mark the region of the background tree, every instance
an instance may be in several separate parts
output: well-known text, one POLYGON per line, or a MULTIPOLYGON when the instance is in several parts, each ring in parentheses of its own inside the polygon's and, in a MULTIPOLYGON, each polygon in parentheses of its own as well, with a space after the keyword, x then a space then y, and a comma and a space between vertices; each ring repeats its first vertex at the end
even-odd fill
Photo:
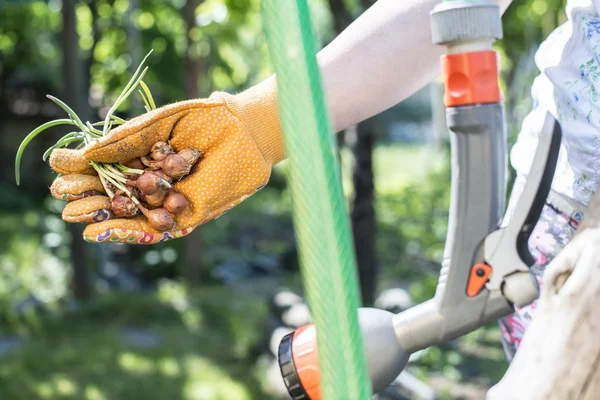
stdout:
MULTIPOLYGON (((360 123, 356 126, 349 144, 352 151, 353 162, 352 177, 352 184, 353 194, 351 202, 351 221, 363 304, 372 305, 375 296, 377 271, 375 246, 376 228, 375 201, 375 190, 372 158, 375 144, 374 117, 360 123)), ((357 14, 367 9, 375 2, 371 0, 363 0, 357 5, 350 7, 342 0, 328 0, 334 23, 334 35, 338 35, 350 25, 354 19, 351 9, 357 14)), ((338 144, 343 147, 349 140, 347 133, 343 132, 340 136, 338 144)))
MULTIPOLYGON (((285 250, 294 247, 289 198, 284 178, 285 164, 276 168, 270 185, 223 217, 197 229, 196 237, 150 247, 79 246, 77 228, 60 220, 63 203, 49 198, 48 186, 54 176, 39 156, 61 133, 42 134, 29 147, 23 160, 23 185, 15 187, 13 165, 15 150, 26 133, 46 121, 63 115, 44 95, 57 94, 81 112, 99 119, 119 93, 142 56, 154 48, 145 80, 159 104, 206 96, 218 89, 235 94, 272 74, 262 32, 259 0, 25 0, 0 1, 0 262, 0 398, 124 399, 133 396, 148 398, 199 398, 272 399, 262 380, 271 327, 267 300, 284 286, 301 293, 300 278, 293 266, 296 256, 282 257, 285 250), (86 293, 94 293, 94 301, 84 300, 86 293)), ((342 141, 343 176, 347 188, 365 304, 371 303, 375 293, 398 287, 405 288, 413 303, 429 299, 435 291, 446 231, 449 190, 448 156, 424 144, 432 111, 426 91, 351 129, 342 141), (440 159, 439 165, 430 166, 434 155, 440 159)), ((408 369, 435 388, 442 398, 479 398, 501 377, 507 365, 499 345, 497 325, 493 324, 458 340, 422 351, 408 369)), ((531 104, 529 89, 537 72, 532 60, 538 44, 564 17, 564 0, 527 0, 513 3, 504 18, 504 39, 496 45, 500 52, 511 142, 531 104)), ((320 44, 324 46, 372 3, 357 0, 309 0, 320 44)), ((139 113, 139 102, 127 101, 117 113, 128 119, 139 113)), ((306 308, 301 304, 294 308, 306 317, 306 308)), ((285 312, 286 321, 293 323, 292 312, 285 312)), ((401 307, 397 299, 384 307, 401 307)))
MULTIPOLYGON (((76 0, 64 0, 62 10, 62 16, 61 47, 63 51, 63 82, 64 98, 67 103, 77 105, 76 112, 85 120, 89 120, 91 116, 91 110, 86 97, 87 90, 84 85, 83 66, 80 60, 75 10, 76 0)), ((73 269, 73 287, 75 298, 81 300, 87 299, 91 295, 89 274, 86 264, 85 250, 87 247, 82 237, 83 228, 77 225, 70 225, 69 230, 71 234, 71 261, 73 269)))
MULTIPOLYGON (((183 10, 184 18, 186 26, 186 44, 187 50, 185 54, 184 69, 184 90, 185 98, 190 99, 196 99, 201 97, 199 89, 201 80, 203 75, 202 61, 198 49, 193 40, 196 24, 196 11, 199 5, 204 0, 186 0, 183 10)), ((200 283, 202 270, 201 264, 202 242, 201 229, 197 229, 188 236, 185 240, 185 264, 184 269, 187 282, 192 285, 200 283)))

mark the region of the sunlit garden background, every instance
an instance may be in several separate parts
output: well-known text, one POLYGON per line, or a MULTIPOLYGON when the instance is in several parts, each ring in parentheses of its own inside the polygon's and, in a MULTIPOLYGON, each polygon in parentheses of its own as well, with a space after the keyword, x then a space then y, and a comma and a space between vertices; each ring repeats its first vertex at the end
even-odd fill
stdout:
MULTIPOLYGON (((226 215, 196 230, 187 238, 149 247, 85 243, 81 238, 82 227, 64 223, 60 217, 64 204, 48 194, 53 174, 40 155, 65 132, 59 128, 43 134, 30 144, 23 159, 21 186, 14 184, 14 157, 19 143, 32 128, 63 114, 45 95, 57 95, 87 119, 103 117, 145 54, 153 48, 146 79, 158 105, 191 98, 207 97, 214 91, 239 92, 272 74, 261 29, 260 0, 0 0, 0 345, 0 399, 191 399, 205 400, 284 399, 274 355, 279 336, 311 320, 302 297, 284 163, 277 167, 269 186, 226 215)), ((433 296, 446 233, 450 175, 449 151, 439 84, 435 82, 396 107, 339 135, 340 161, 354 230, 364 303, 396 312, 433 296)), ((404 376, 379 399, 477 399, 502 376, 507 366, 495 323, 463 338, 414 355, 404 376)), ((564 20, 562 0, 528 0, 516 2, 504 16, 505 38, 498 45, 502 59, 509 132, 512 141, 529 106, 529 86, 537 73, 532 54, 545 36, 564 20)), ((375 1, 371 0, 310 0, 321 47, 325 45, 375 1)), ((117 112, 126 119, 144 112, 142 101, 127 101, 117 112)))

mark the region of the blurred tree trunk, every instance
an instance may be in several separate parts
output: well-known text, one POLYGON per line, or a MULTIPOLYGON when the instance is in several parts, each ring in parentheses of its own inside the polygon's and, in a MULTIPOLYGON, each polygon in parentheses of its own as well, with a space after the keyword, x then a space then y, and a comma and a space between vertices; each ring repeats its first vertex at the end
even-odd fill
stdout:
POLYGON ((374 120, 372 118, 358 124, 355 144, 353 148, 354 158, 353 180, 354 194, 351 217, 357 260, 363 304, 368 306, 373 304, 376 287, 377 270, 375 256, 375 243, 376 221, 374 198, 373 152, 375 139, 374 130, 374 120))
MULTIPOLYGON (((94 0, 88 0, 87 4, 90 10, 92 23, 92 32, 93 42, 91 47, 89 51, 89 54, 85 62, 85 67, 83 73, 84 78, 83 85, 89 97, 89 89, 91 86, 91 68, 94 62, 94 53, 97 44, 100 39, 100 33, 98 25, 98 15, 97 2, 94 0)), ((97 110, 91 110, 90 108, 90 113, 97 112, 97 110)))
MULTIPOLYGON (((334 32, 336 36, 338 35, 350 25, 352 21, 352 17, 344 4, 344 0, 329 0, 329 6, 333 17, 334 23, 334 32)), ((337 152, 338 162, 342 161, 341 160, 341 149, 345 146, 346 142, 346 132, 342 131, 336 136, 338 147, 338 154, 337 152)))
MULTIPOLYGON (((130 73, 134 74, 142 59, 141 52, 143 47, 140 32, 133 20, 133 12, 139 8, 139 0, 129 0, 129 5, 126 14, 126 29, 127 35, 128 53, 131 58, 131 63, 129 69, 130 73)), ((143 102, 136 92, 134 95, 130 96, 131 106, 128 113, 132 116, 135 116, 145 112, 143 106, 143 102)))
POLYGON ((185 74, 184 87, 186 99, 194 99, 200 97, 199 88, 200 75, 202 70, 202 61, 198 55, 194 53, 191 37, 191 31, 196 25, 196 18, 195 11, 199 5, 204 1, 202 0, 187 0, 184 9, 184 17, 186 24, 186 31, 187 49, 184 68, 185 68, 185 74))
MULTIPOLYGON (((375 139, 374 134, 374 120, 372 118, 358 124, 356 128, 356 139, 353 144, 352 148, 354 160, 353 176, 354 196, 352 202, 351 218, 363 304, 368 305, 373 304, 376 287, 375 235, 376 225, 374 203, 374 180, 372 159, 375 139)), ((353 19, 345 4, 344 0, 329 0, 329 5, 333 16, 336 34, 337 35, 343 31, 352 23, 353 19)), ((376 0, 361 0, 361 7, 365 10, 373 4, 376 0)), ((338 142, 342 146, 344 137, 339 137, 338 142)))
MULTIPOLYGON (((196 25, 196 19, 195 10, 204 0, 187 0, 184 9, 184 19, 186 23, 186 32, 187 48, 184 66, 184 90, 186 99, 193 99, 200 98, 199 87, 199 82, 203 67, 202 61, 192 48, 191 31, 196 25)), ((196 285, 200 283, 202 279, 202 266, 201 262, 202 252, 202 248, 201 244, 202 238, 200 229, 196 228, 185 240, 184 275, 187 283, 191 285, 196 285)))
MULTIPOLYGON (((75 12, 76 0, 63 0, 62 9, 63 28, 61 34, 61 45, 63 53, 63 61, 62 65, 63 79, 64 101, 73 107, 82 119, 87 120, 91 114, 83 82, 82 64, 79 57, 78 36, 76 30, 76 19, 75 12)), ((78 224, 68 224, 72 238, 71 243, 71 259, 73 271, 73 290, 75 298, 82 300, 90 297, 91 291, 88 271, 86 267, 85 258, 86 244, 82 237, 82 227, 78 224)))
POLYGON ((334 22, 334 27, 336 36, 340 34, 343 31, 352 23, 353 19, 351 15, 345 5, 345 0, 329 0, 329 5, 333 16, 334 22))

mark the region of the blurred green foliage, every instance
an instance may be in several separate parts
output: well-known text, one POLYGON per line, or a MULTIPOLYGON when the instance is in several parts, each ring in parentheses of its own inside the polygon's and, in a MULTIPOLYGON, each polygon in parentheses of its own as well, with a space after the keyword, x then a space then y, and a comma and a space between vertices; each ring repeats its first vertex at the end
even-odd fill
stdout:
MULTIPOLYGON (((260 15, 260 0, 202 0, 196 11, 196 25, 189 31, 190 47, 187 46, 185 22, 183 18, 184 0, 137 0, 138 8, 131 9, 129 0, 89 0, 76 2, 76 13, 80 57, 89 63, 92 102, 96 107, 111 103, 129 79, 127 72, 133 61, 153 48, 154 52, 147 64, 150 68, 145 80, 153 90, 157 103, 161 104, 183 99, 183 61, 186 54, 202 60, 203 68, 200 86, 204 94, 222 90, 238 91, 265 78, 271 73, 266 46, 262 35, 260 15), (141 34, 141 48, 131 49, 128 34, 130 28, 138 30, 141 34)), ((59 35, 62 28, 59 0, 0 5, 0 56, 1 76, 4 80, 35 77, 48 82, 60 82, 61 53, 59 35)), ((331 18, 324 0, 311 1, 317 31, 322 42, 331 38, 331 18)), ((56 92, 60 87, 53 87, 51 91, 56 92)), ((122 108, 127 110, 127 102, 122 108)))
POLYGON ((70 256, 69 235, 66 228, 66 224, 60 217, 57 208, 62 206, 58 201, 48 200, 47 209, 43 211, 33 209, 23 213, 9 213, 5 211, 0 214, 0 234, 5 240, 0 241, 0 319, 9 322, 9 326, 16 327, 22 334, 38 328, 37 305, 41 302, 49 312, 61 310, 60 304, 69 298, 70 275, 69 260, 70 256))
POLYGON ((48 320, 37 335, 27 340, 24 349, 7 356, 0 365, 0 398, 13 400, 50 399, 107 400, 112 399, 191 399, 232 400, 269 399, 262 386, 261 373, 256 366, 252 352, 259 341, 267 310, 265 304, 257 293, 262 287, 257 283, 243 290, 243 296, 233 296, 232 290, 226 287, 189 291, 182 284, 170 281, 161 281, 157 292, 151 294, 119 295, 105 298, 76 312, 48 320))
POLYGON ((497 42, 496 47, 500 54, 502 73, 502 89, 505 95, 508 130, 510 141, 514 142, 519 131, 522 120, 531 108, 532 102, 530 94, 533 79, 540 73, 534 63, 534 55, 541 42, 557 27, 566 21, 566 0, 529 0, 525 1, 514 1, 503 16, 503 39, 497 42))
MULTIPOLYGON (((98 272, 98 253, 90 252, 87 266, 93 272, 95 299, 89 304, 75 306, 71 299, 70 234, 60 215, 63 204, 38 195, 47 192, 46 182, 40 183, 39 170, 29 168, 30 184, 38 184, 37 191, 0 182, 0 238, 0 334, 15 334, 28 338, 25 346, 0 362, 0 399, 67 398, 96 400, 126 398, 266 399, 252 356, 265 315, 264 293, 234 291, 215 284, 208 272, 201 288, 193 291, 178 283, 184 273, 185 246, 176 241, 136 251, 139 261, 126 265, 129 271, 158 290, 148 293, 113 293, 98 272), (133 326, 150 330, 164 339, 157 348, 133 348, 123 341, 123 329, 133 326), (44 312, 35 311, 41 302, 44 312)), ((272 72, 261 30, 260 0, 203 0, 196 10, 196 25, 189 33, 189 46, 183 12, 186 0, 137 0, 133 9, 129 0, 80 0, 76 6, 80 58, 85 67, 90 103, 96 114, 113 101, 130 76, 129 69, 152 47, 147 81, 159 105, 184 99, 184 55, 200 60, 199 91, 203 97, 217 90, 237 92, 267 77, 272 72), (131 43, 130 29, 139 31, 140 43, 131 43)), ((377 258, 380 265, 380 288, 407 286, 416 303, 430 298, 436 289, 438 265, 444 246, 449 198, 449 164, 447 147, 441 153, 422 146, 391 145, 382 141, 375 151, 375 180, 377 191, 377 258)), ((36 89, 36 95, 57 94, 71 82, 61 80, 61 0, 0 3, 0 99, 15 88, 36 89)), ((278 168, 269 187, 221 218, 202 227, 202 262, 208 270, 224 262, 253 260, 259 255, 281 260, 293 244, 289 195, 281 173, 284 168, 278 168)), ((531 104, 529 92, 532 80, 538 73, 532 58, 539 43, 564 19, 565 0, 525 0, 514 3, 504 16, 504 39, 496 44, 501 56, 510 137, 513 141, 531 104)), ((450 382, 492 384, 506 369, 495 324, 454 342, 423 351, 413 369, 423 379, 438 375, 450 382)), ((333 20, 327 0, 309 0, 321 45, 333 40, 333 20)), ((409 102, 392 110, 406 119, 430 118, 421 103, 409 102)), ((11 160, 24 131, 13 131, 10 138, 2 137, 2 158, 11 160)), ((348 194, 351 190, 351 165, 345 162, 344 181, 348 194)), ((354 17, 361 11, 360 0, 345 1, 354 17)), ((118 110, 125 116, 133 112, 128 101, 118 110)), ((9 162, 4 176, 14 176, 9 162)), ((36 111, 48 117, 53 108, 36 111)), ((32 148, 26 157, 39 157, 32 148)))

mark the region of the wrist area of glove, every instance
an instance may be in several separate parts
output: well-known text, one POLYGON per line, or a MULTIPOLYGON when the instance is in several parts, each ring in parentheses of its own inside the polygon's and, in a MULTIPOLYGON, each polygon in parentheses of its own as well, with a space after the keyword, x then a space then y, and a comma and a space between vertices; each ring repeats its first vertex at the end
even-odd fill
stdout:
POLYGON ((245 91, 235 95, 223 94, 224 99, 229 109, 241 122, 246 128, 255 142, 265 161, 269 166, 273 166, 285 159, 285 153, 282 130, 280 125, 277 98, 276 80, 274 76, 245 91))

